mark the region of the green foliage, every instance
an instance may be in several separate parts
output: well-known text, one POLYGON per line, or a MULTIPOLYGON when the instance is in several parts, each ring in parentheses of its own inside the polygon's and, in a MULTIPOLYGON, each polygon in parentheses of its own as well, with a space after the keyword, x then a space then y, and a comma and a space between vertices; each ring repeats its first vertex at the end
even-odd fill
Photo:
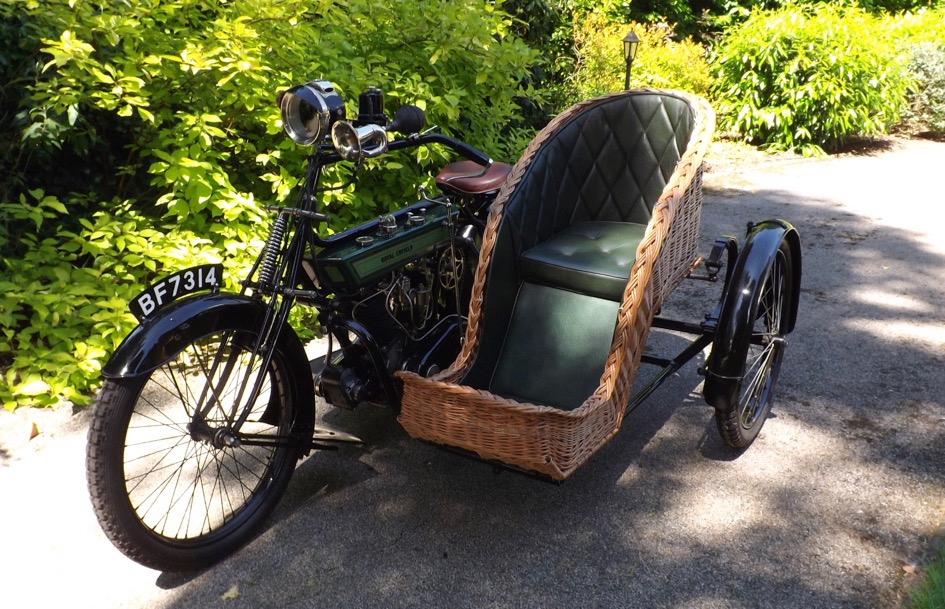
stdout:
POLYGON ((705 95, 709 88, 709 69, 703 46, 689 39, 674 41, 671 37, 672 32, 664 26, 651 26, 635 23, 630 24, 610 21, 604 14, 594 12, 586 14, 575 20, 575 41, 578 59, 577 68, 571 77, 577 100, 584 99, 623 89, 625 82, 625 64, 623 58, 622 39, 631 28, 641 40, 638 53, 632 67, 631 86, 679 89, 705 95))
POLYGON ((900 127, 908 133, 941 138, 945 136, 945 44, 928 42, 916 44, 912 49, 908 68, 916 83, 916 87, 909 97, 909 104, 903 113, 903 121, 900 127))
POLYGON ((879 20, 859 8, 819 4, 811 6, 790 6, 780 9, 755 13, 741 25, 725 33, 713 62, 714 78, 713 91, 722 128, 739 133, 753 143, 775 150, 797 150, 806 154, 819 154, 824 149, 835 149, 851 137, 881 133, 895 123, 904 104, 909 81, 896 54, 891 53, 879 20))
MULTIPOLYGON (((0 150, 0 170, 11 177, 0 186, 0 400, 7 406, 54 403, 61 395, 80 403, 95 384, 101 364, 134 323, 126 311, 127 300, 155 278, 194 263, 224 260, 230 282, 238 278, 261 243, 268 218, 261 205, 287 201, 303 172, 306 151, 283 137, 274 98, 277 90, 318 77, 333 80, 355 113, 358 92, 371 83, 385 89, 389 108, 412 102, 424 108, 429 121, 500 158, 511 158, 528 135, 522 132, 502 132, 518 112, 517 100, 531 93, 521 85, 535 54, 511 33, 511 19, 485 0, 429 0, 423 3, 380 3, 369 0, 322 0, 308 3, 277 0, 123 0, 116 2, 73 0, 0 0, 0 40, 10 48, 0 61, 0 131, 10 145, 0 150)), ((326 202, 338 229, 414 197, 417 183, 448 156, 444 149, 403 153, 362 172, 357 190, 339 191, 326 202)), ((348 176, 331 171, 325 179, 340 185, 348 176)))
POLYGON ((910 601, 909 608, 914 609, 939 609, 945 606, 945 546, 941 546, 934 560, 925 568, 921 583, 911 590, 910 601))

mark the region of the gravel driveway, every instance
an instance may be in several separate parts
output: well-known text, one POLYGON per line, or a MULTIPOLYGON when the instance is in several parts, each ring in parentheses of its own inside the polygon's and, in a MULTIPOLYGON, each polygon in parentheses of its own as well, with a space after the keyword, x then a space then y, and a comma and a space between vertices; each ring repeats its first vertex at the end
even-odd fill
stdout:
MULTIPOLYGON (((457 457, 409 439, 385 410, 324 413, 327 421, 370 440, 369 446, 319 454, 300 465, 284 500, 259 537, 231 558, 204 572, 184 576, 147 570, 121 556, 98 529, 86 495, 84 469, 86 413, 20 411, 0 413, 0 606, 94 608, 327 607, 617 607, 730 608, 753 607, 900 607, 914 576, 908 572, 923 559, 942 527, 945 497, 945 196, 933 178, 945 171, 945 143, 894 140, 885 152, 828 159, 782 161, 708 173, 702 239, 705 252, 719 233, 742 235, 747 221, 780 216, 793 222, 803 238, 804 276, 799 322, 785 357, 775 409, 756 444, 736 459, 724 448, 701 396, 697 362, 688 365, 625 422, 622 432, 564 485, 555 486, 457 457), (41 433, 28 442, 33 422, 41 433)), ((681 287, 667 305, 670 313, 697 319, 718 298, 701 283, 681 287)), ((657 343, 677 350, 682 339, 664 335, 657 343)))

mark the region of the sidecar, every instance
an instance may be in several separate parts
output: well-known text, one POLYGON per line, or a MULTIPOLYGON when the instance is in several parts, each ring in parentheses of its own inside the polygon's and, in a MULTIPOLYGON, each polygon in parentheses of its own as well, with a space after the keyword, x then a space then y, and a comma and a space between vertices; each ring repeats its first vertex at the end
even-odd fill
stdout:
POLYGON ((619 430, 627 413, 641 403, 671 374, 712 345, 702 369, 704 398, 714 408, 717 425, 726 444, 738 451, 752 444, 768 414, 786 343, 796 321, 801 273, 799 233, 784 220, 767 220, 750 225, 742 246, 733 237, 718 238, 706 260, 697 255, 702 197, 703 160, 714 128, 714 113, 703 99, 675 91, 629 90, 575 105, 552 121, 528 146, 491 208, 476 274, 463 349, 449 369, 428 378, 402 371, 403 393, 399 420, 410 435, 496 463, 559 480, 567 478, 619 430), (695 323, 664 318, 658 315, 666 298, 686 278, 723 282, 721 299, 714 311, 695 323), (643 354, 652 326, 692 334, 693 342, 674 358, 662 358, 643 354), (631 394, 640 363, 661 368, 651 383, 631 394))

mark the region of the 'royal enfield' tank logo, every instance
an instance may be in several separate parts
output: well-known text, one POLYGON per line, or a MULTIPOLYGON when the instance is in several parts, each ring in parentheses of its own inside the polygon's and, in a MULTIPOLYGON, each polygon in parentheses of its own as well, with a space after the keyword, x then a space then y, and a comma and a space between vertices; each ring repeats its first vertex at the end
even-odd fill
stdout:
POLYGON ((381 262, 384 263, 388 262, 408 253, 414 249, 413 243, 402 247, 396 250, 381 257, 381 262))

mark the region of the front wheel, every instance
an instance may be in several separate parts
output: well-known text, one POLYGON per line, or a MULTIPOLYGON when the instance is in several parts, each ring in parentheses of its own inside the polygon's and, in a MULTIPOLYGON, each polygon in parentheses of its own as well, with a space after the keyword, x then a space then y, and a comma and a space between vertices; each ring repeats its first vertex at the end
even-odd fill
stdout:
POLYGON ((201 568, 222 558, 246 542, 274 508, 288 484, 301 451, 298 442, 290 439, 300 410, 287 350, 277 345, 268 366, 263 371, 259 354, 254 355, 257 332, 222 328, 206 336, 188 341, 177 355, 148 375, 106 381, 93 410, 88 436, 87 473, 92 505, 105 533, 123 553, 145 566, 171 571, 201 568), (248 416, 236 435, 227 433, 236 417, 248 409, 248 416), (252 404, 245 403, 255 382, 259 381, 259 391, 252 404), (253 442, 236 442, 233 437, 253 437, 253 442))

